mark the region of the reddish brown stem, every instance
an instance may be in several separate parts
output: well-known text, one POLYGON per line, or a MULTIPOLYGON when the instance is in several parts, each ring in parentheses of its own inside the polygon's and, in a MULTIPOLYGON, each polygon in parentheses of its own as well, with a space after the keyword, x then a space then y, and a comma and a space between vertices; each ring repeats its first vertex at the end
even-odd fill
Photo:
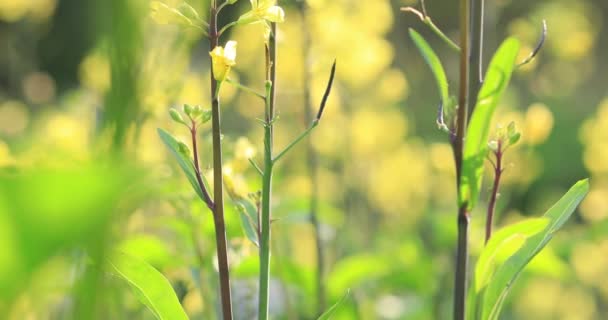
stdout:
MULTIPOLYGON (((217 95, 217 83, 213 74, 212 62, 210 59, 210 76, 212 104, 212 133, 213 155, 214 187, 214 198, 213 215, 214 219, 217 253, 217 259, 219 271, 220 291, 223 320, 229 320, 233 319, 230 286, 229 266, 227 252, 227 241, 224 217, 223 186, 222 157, 221 134, 220 108, 219 99, 217 95)), ((215 0, 211 4, 209 30, 210 52, 218 45, 219 36, 217 26, 217 5, 215 0)))
POLYGON ((501 176, 503 171, 502 164, 502 158, 503 154, 501 149, 502 145, 501 141, 498 141, 498 148, 495 154, 496 161, 493 165, 495 170, 494 182, 487 211, 486 227, 485 242, 487 243, 491 237, 493 225, 493 221, 498 194, 501 176))

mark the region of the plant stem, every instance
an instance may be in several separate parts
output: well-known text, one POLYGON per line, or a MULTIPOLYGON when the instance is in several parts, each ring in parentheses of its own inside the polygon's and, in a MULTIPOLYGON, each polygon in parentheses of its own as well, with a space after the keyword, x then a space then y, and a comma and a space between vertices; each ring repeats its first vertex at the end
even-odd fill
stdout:
MULTIPOLYGON (((223 320, 229 320, 233 319, 230 286, 229 267, 227 253, 227 243, 224 216, 223 187, 222 156, 221 135, 220 108, 219 97, 217 93, 217 88, 218 84, 215 80, 213 73, 212 62, 210 58, 210 78, 211 86, 210 90, 212 98, 212 133, 213 155, 214 193, 214 202, 213 213, 215 229, 218 263, 220 282, 220 292, 222 307, 223 320)), ((218 44, 219 35, 217 31, 217 5, 216 0, 212 0, 211 4, 209 29, 210 51, 212 51, 218 44)))
MULTIPOLYGON (((309 211, 309 217, 314 233, 317 259, 316 264, 316 287, 317 305, 316 316, 321 315, 326 308, 326 291, 324 283, 325 273, 325 257, 320 234, 320 225, 318 217, 319 206, 318 183, 317 171, 318 155, 314 149, 311 141, 308 141, 306 146, 308 158, 308 166, 311 183, 309 211)), ((301 6, 302 17, 301 28, 303 36, 303 45, 302 43, 304 61, 303 68, 304 105, 305 119, 306 123, 312 122, 314 116, 312 106, 312 101, 310 85, 311 81, 310 64, 311 54, 310 56, 311 39, 308 22, 308 6, 306 1, 302 1, 301 6)))
POLYGON ((470 100, 470 108, 468 113, 469 119, 472 114, 476 104, 478 95, 483 79, 483 67, 482 63, 483 51, 483 42, 484 10, 485 0, 472 0, 471 8, 470 31, 470 36, 469 69, 469 91, 468 96, 470 100))
MULTIPOLYGON (((469 50, 470 24, 470 0, 460 0, 460 79, 459 102, 457 116, 456 136, 453 143, 457 178, 457 187, 458 193, 460 188, 464 146, 464 140, 466 136, 467 120, 470 100, 469 97, 470 48, 469 50)), ((458 228, 458 236, 456 262, 454 294, 454 320, 464 320, 466 315, 467 276, 468 262, 468 233, 470 217, 468 210, 468 203, 459 204, 457 220, 458 228)))
POLYGON ((485 243, 487 243, 491 237, 493 224, 493 220, 499 188, 501 176, 503 171, 502 164, 502 142, 500 139, 498 142, 498 148, 495 154, 496 158, 496 162, 494 166, 495 171, 494 182, 488 207, 487 212, 486 226, 485 243))
POLYGON ((266 47, 266 93, 264 135, 264 163, 262 193, 261 226, 260 249, 259 253, 260 259, 259 291, 258 320, 268 320, 269 298, 270 262, 271 218, 272 171, 273 169, 273 128, 275 104, 276 81, 276 23, 271 23, 271 32, 268 43, 266 47))

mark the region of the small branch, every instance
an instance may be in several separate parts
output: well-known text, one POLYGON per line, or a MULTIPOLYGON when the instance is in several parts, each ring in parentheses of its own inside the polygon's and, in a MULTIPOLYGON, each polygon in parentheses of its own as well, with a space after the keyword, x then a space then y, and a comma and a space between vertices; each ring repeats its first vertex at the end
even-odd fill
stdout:
POLYGON ((495 152, 496 162, 494 166, 494 181, 489 203, 488 205, 486 221, 486 226, 485 243, 487 244, 492 235, 493 221, 496 206, 496 202, 499 192, 499 188, 501 176, 503 171, 502 164, 502 158, 503 154, 502 147, 502 141, 498 140, 498 150, 495 152))
POLYGON ((460 47, 455 43, 446 35, 442 32, 440 28, 435 25, 430 17, 426 13, 423 6, 423 12, 421 12, 416 9, 412 7, 402 7, 400 10, 404 12, 410 12, 414 14, 419 17, 421 21, 425 24, 438 36, 453 50, 457 52, 460 52, 460 47))
POLYGON ((526 64, 530 62, 535 58, 542 48, 544 44, 547 34, 547 25, 546 20, 542 20, 542 29, 541 36, 535 48, 530 54, 527 58, 517 65, 517 67, 521 67, 526 64))
POLYGON ((274 158, 271 162, 275 163, 279 160, 289 151, 303 139, 310 134, 311 131, 317 126, 319 122, 316 118, 309 127, 290 143, 276 156, 274 158))
POLYGON ((255 91, 255 90, 241 84, 237 82, 230 79, 226 79, 226 82, 229 83, 237 88, 252 94, 262 99, 263 100, 265 100, 265 96, 262 94, 255 91))
POLYGON ((295 139, 282 151, 276 156, 274 158, 271 162, 275 163, 281 158, 311 132, 319 123, 323 113, 329 96, 332 88, 335 75, 336 67, 336 63, 335 59, 330 72, 329 80, 322 99, 316 116, 309 127, 303 132, 295 139))
POLYGON ((219 37, 226 31, 230 28, 236 25, 237 23, 238 22, 234 21, 230 23, 229 23, 226 25, 219 31, 218 36, 219 37))
POLYGON ((248 160, 250 163, 263 178, 264 174, 262 170, 255 162, 252 158, 248 158, 248 160))

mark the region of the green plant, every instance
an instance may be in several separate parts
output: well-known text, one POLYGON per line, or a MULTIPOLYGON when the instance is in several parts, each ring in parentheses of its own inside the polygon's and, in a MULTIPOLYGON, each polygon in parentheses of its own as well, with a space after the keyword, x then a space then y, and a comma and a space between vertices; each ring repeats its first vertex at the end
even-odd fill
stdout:
POLYGON ((457 100, 449 96, 448 82, 441 62, 429 44, 415 31, 410 29, 410 35, 435 77, 440 93, 440 104, 437 122, 440 129, 448 133, 453 150, 457 181, 458 207, 457 221, 458 229, 453 311, 454 319, 497 319, 504 299, 513 282, 531 259, 546 245, 553 235, 565 222, 585 196, 589 188, 587 180, 580 181, 540 219, 531 219, 502 229, 492 238, 492 224, 503 165, 503 156, 508 147, 516 143, 520 136, 513 125, 498 133, 495 140, 489 140, 493 115, 500 99, 506 89, 512 75, 517 68, 534 58, 542 46, 546 33, 546 27, 543 21, 543 32, 540 42, 527 59, 518 64, 516 60, 520 47, 519 40, 512 38, 506 39, 495 53, 483 78, 482 73, 483 25, 484 0, 460 0, 460 40, 457 46, 431 21, 423 0, 421 0, 422 12, 409 6, 401 10, 414 13, 452 49, 460 54, 459 91, 457 100), (485 161, 490 151, 495 156, 490 161, 494 169, 494 182, 486 216, 486 246, 478 259, 474 280, 474 290, 467 294, 469 261, 469 227, 472 211, 478 203, 480 193, 485 161), (502 265, 498 266, 496 259, 497 253, 508 257, 502 265), (471 310, 467 313, 467 304, 471 310))
POLYGON ((223 201, 223 173, 220 112, 220 89, 225 81, 264 100, 264 117, 261 121, 264 129, 263 150, 264 159, 261 167, 257 165, 253 159, 248 159, 262 179, 262 188, 259 201, 253 202, 233 194, 232 198, 241 213, 245 233, 259 248, 259 257, 260 261, 258 319, 268 319, 270 269, 271 211, 272 181, 273 169, 280 159, 309 134, 319 123, 332 87, 336 66, 334 62, 326 89, 317 113, 309 127, 278 153, 273 152, 274 126, 277 120, 275 103, 276 89, 277 48, 276 41, 276 23, 284 21, 283 9, 276 5, 276 1, 269 0, 251 1, 252 9, 218 30, 217 22, 220 11, 227 5, 233 4, 237 1, 229 0, 218 6, 215 0, 211 2, 209 23, 199 20, 195 10, 190 7, 171 8, 161 3, 155 3, 157 19, 166 16, 182 24, 208 26, 207 35, 210 41, 211 97, 211 110, 205 110, 198 106, 183 105, 183 114, 172 108, 169 113, 174 121, 187 127, 190 132, 192 152, 186 143, 178 141, 163 129, 158 130, 160 137, 174 155, 196 193, 213 213, 215 227, 223 318, 232 320, 232 310, 223 201), (263 95, 250 88, 228 78, 230 69, 236 62, 236 42, 228 41, 224 47, 219 45, 220 36, 232 26, 260 23, 266 25, 264 38, 265 48, 265 91, 263 95), (197 142, 198 136, 198 128, 211 119, 213 148, 213 197, 211 197, 199 163, 197 142))

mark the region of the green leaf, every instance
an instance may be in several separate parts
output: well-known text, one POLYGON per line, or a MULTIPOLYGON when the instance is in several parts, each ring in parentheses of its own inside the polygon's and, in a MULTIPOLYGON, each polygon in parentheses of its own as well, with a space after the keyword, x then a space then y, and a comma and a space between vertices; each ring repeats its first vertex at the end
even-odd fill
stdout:
MULTIPOLYGON (((171 152, 175 158, 185 174, 188 180, 192 186, 199 197, 204 201, 205 201, 202 191, 197 181, 194 166, 190 159, 182 152, 180 152, 180 142, 176 139, 169 133, 163 129, 159 128, 158 133, 160 137, 163 142, 171 152)), ((200 175, 203 179, 204 182, 204 176, 200 175)))
POLYGON ((438 57, 429 44, 425 41, 423 37, 413 29, 409 29, 410 36, 426 62, 431 69, 436 81, 440 93, 441 103, 447 109, 449 100, 448 83, 446 75, 443 67, 438 57))
MULTIPOLYGON (((520 273, 526 266, 547 244, 551 239, 556 231, 560 229, 572 214, 578 205, 589 191, 589 183, 587 179, 578 182, 553 206, 547 211, 543 217, 546 221, 546 226, 539 232, 535 232, 540 226, 541 222, 533 222, 538 225, 529 224, 522 226, 520 223, 519 230, 520 234, 527 232, 530 235, 512 255, 506 259, 506 262, 497 267, 490 279, 485 288, 479 286, 480 291, 484 289, 481 318, 484 319, 497 319, 504 301, 510 289, 520 273)), ((509 238, 509 232, 505 231, 499 235, 503 240, 509 238)), ((481 255, 491 255, 485 251, 493 250, 489 245, 481 255)), ((495 250, 497 242, 502 242, 499 237, 492 245, 495 250)), ((478 273, 476 269, 476 279, 478 273)), ((515 230, 512 227, 510 231, 515 230)))
POLYGON ((157 319, 164 320, 174 320, 189 319, 182 307, 170 283, 162 274, 150 265, 142 260, 119 252, 117 252, 110 261, 110 265, 115 273, 126 281, 132 288, 141 302, 147 306, 153 313, 157 319))
POLYGON ((233 195, 229 193, 231 199, 234 203, 241 219, 241 224, 244 232, 248 239, 254 243, 255 245, 259 247, 259 242, 257 229, 258 213, 257 208, 255 204, 251 201, 245 198, 239 196, 233 195))
POLYGON ((346 301, 349 295, 350 291, 351 290, 347 290, 347 292, 333 305, 320 316, 317 320, 329 320, 337 309, 346 301))
POLYGON ((509 37, 501 45, 489 65, 484 82, 478 95, 476 105, 471 117, 465 142, 461 178, 461 184, 459 192, 459 204, 462 205, 466 203, 469 210, 473 209, 477 202, 483 174, 484 162, 488 149, 488 138, 493 115, 499 100, 506 89, 512 75, 520 45, 518 40, 509 37))
POLYGON ((533 218, 522 221, 506 227, 493 234, 491 238, 480 254, 475 269, 475 291, 478 292, 488 284, 497 264, 505 261, 508 257, 513 255, 522 246, 526 239, 544 230, 549 223, 548 218, 533 218))

